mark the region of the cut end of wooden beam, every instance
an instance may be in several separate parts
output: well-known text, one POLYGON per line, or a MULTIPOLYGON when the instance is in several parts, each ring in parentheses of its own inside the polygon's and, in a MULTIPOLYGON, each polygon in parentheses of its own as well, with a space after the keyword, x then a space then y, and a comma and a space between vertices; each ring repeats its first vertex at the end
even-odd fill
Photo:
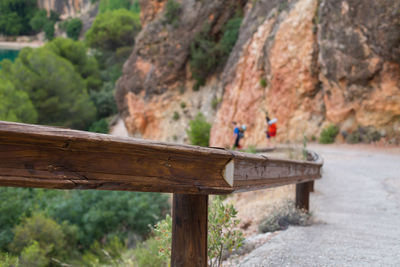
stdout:
POLYGON ((223 173, 223 177, 227 183, 231 186, 233 186, 234 168, 234 160, 230 160, 226 165, 223 173))

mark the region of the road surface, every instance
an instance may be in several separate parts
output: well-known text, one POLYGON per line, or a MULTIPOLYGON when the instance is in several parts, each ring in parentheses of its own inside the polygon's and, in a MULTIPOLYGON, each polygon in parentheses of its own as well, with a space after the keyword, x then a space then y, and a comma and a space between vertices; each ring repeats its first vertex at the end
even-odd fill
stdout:
POLYGON ((400 148, 387 149, 368 146, 356 146, 342 145, 340 146, 315 146, 310 148, 324 157, 323 178, 315 182, 315 192, 311 196, 311 210, 316 222, 310 227, 292 227, 274 236, 270 241, 253 251, 239 265, 243 267, 257 266, 400 266, 400 148))

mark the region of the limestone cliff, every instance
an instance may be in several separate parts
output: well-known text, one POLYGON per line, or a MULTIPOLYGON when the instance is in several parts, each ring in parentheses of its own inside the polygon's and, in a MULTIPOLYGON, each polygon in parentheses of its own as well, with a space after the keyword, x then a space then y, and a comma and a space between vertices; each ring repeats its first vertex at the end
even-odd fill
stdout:
POLYGON ((75 17, 79 13, 85 12, 85 11, 89 10, 91 5, 91 1, 89 0, 37 0, 37 1, 39 8, 48 10, 49 11, 51 10, 56 12, 61 15, 62 19, 70 17, 75 17))
POLYGON ((359 126, 371 126, 385 134, 394 136, 400 133, 400 2, 396 0, 381 0, 368 4, 361 0, 308 0, 210 1, 182 0, 178 27, 167 25, 163 22, 165 1, 154 0, 142 5, 142 20, 145 26, 137 38, 134 50, 124 67, 123 74, 118 83, 116 97, 120 111, 130 134, 146 138, 173 141, 185 141, 185 129, 190 119, 201 110, 213 124, 210 142, 212 146, 229 146, 233 143, 231 121, 237 121, 247 124, 248 131, 244 140, 244 145, 259 145, 265 142, 264 130, 265 126, 264 110, 268 110, 271 116, 278 118, 278 141, 296 141, 302 139, 304 134, 309 137, 318 135, 322 128, 331 123, 339 125, 342 131, 351 132, 359 126), (192 90, 193 81, 188 63, 190 44, 207 21, 212 27, 211 33, 218 35, 226 21, 233 16, 238 6, 243 9, 244 15, 239 37, 224 67, 217 70, 197 93, 192 90))

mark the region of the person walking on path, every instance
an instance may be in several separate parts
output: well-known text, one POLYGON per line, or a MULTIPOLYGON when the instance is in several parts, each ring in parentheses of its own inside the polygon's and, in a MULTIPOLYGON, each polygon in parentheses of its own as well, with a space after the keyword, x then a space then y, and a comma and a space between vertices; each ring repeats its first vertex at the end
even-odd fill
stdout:
POLYGON ((269 115, 268 117, 268 112, 264 112, 266 113, 266 118, 267 126, 266 135, 268 142, 268 147, 271 141, 270 140, 276 136, 277 131, 277 127, 276 122, 277 124, 277 118, 270 119, 269 115))
POLYGON ((236 149, 236 148, 240 149, 242 148, 240 144, 240 140, 244 137, 244 133, 246 130, 246 125, 243 124, 241 127, 240 124, 236 122, 233 122, 234 126, 235 126, 234 130, 234 134, 235 140, 233 148, 236 149))

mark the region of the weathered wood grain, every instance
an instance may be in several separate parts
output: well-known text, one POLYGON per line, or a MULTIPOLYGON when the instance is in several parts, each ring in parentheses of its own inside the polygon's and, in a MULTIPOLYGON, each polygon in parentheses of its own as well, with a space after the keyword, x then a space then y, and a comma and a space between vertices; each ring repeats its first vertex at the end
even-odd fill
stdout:
POLYGON ((171 267, 184 267, 188 266, 199 267, 207 267, 207 244, 208 222, 208 195, 203 195, 173 194, 172 231, 172 244, 171 267))
POLYGON ((65 129, 0 121, 0 186, 11 186, 68 189, 89 189, 164 192, 192 194, 224 194, 304 182, 319 179, 322 162, 310 162, 275 159, 263 156, 231 151, 223 149, 171 144, 130 138, 125 138, 65 129))

